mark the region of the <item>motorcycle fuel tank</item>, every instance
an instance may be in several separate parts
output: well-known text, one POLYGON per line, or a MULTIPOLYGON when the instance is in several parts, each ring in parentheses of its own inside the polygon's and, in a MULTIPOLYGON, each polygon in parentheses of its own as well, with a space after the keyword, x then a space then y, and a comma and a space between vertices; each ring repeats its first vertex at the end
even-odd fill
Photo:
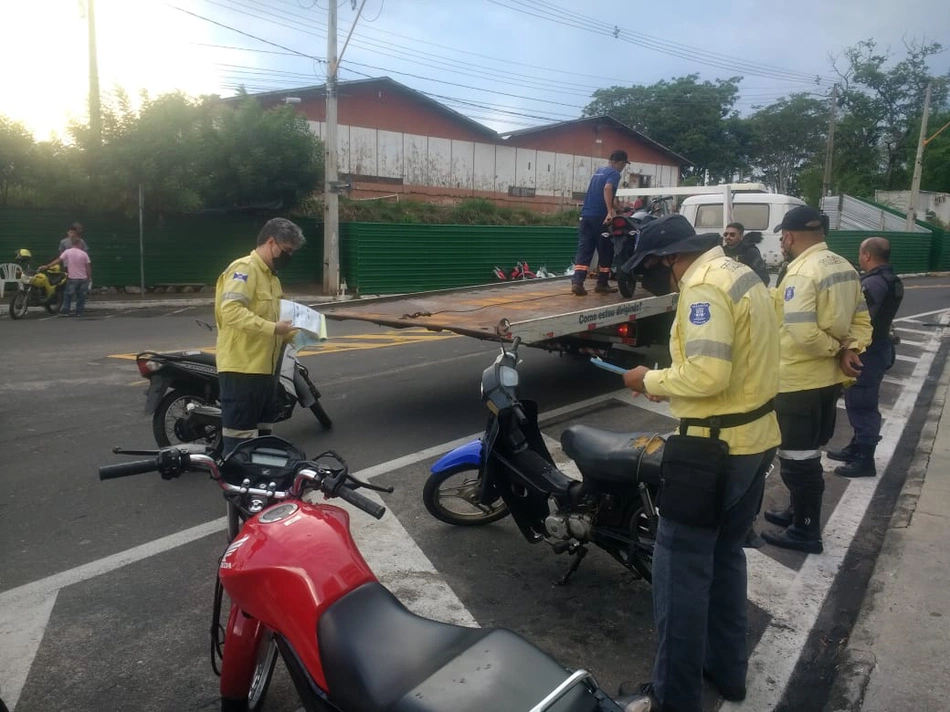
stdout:
POLYGON ((328 607, 351 590, 376 579, 360 553, 349 532, 349 516, 345 510, 331 505, 312 505, 302 500, 274 505, 248 520, 221 559, 219 571, 222 584, 233 604, 268 627, 284 636, 321 687, 326 684, 318 648, 317 623, 328 607))

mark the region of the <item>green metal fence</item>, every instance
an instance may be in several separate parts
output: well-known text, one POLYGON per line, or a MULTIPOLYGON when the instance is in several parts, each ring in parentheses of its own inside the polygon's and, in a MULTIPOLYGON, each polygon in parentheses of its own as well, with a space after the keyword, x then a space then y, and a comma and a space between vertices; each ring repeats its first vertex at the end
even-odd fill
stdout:
POLYGON ((493 266, 510 270, 518 260, 527 261, 532 270, 544 265, 554 273, 561 273, 572 263, 577 241, 577 230, 573 227, 447 225, 419 224, 347 223, 342 226, 341 269, 349 287, 363 294, 381 294, 420 291, 482 284, 494 281, 493 266))
MULTIPOLYGON (((342 223, 341 228, 341 274, 349 289, 365 295, 413 292, 494 282, 492 267, 497 266, 510 270, 518 260, 525 260, 535 269, 542 265, 559 274, 570 265, 576 248, 576 227, 447 225, 390 223, 342 223)), ((252 250, 257 234, 269 215, 178 215, 164 219, 149 216, 144 227, 145 286, 191 283, 212 284, 229 261, 252 250)), ((0 212, 0 262, 8 262, 21 246, 30 249, 39 263, 52 259, 69 223, 77 220, 83 222, 92 260, 96 286, 139 285, 139 232, 137 219, 120 216, 94 215, 4 208, 0 212)), ((950 233, 928 225, 932 233, 885 233, 892 246, 892 261, 899 273, 950 270, 950 233)), ((297 219, 309 242, 280 277, 285 284, 315 288, 322 284, 323 240, 322 224, 314 219, 297 219)), ((828 237, 830 247, 856 264, 860 241, 881 232, 834 231, 828 237)))

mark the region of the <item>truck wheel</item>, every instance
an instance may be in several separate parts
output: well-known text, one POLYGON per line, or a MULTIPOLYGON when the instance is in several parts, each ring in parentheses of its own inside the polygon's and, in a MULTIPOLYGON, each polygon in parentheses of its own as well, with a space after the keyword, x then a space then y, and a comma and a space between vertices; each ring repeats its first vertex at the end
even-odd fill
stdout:
POLYGON ((621 295, 625 298, 632 298, 635 290, 636 282, 636 278, 622 271, 618 270, 616 279, 618 288, 621 295))
POLYGON ((463 465, 429 476, 423 490, 423 502, 431 515, 443 522, 457 526, 480 526, 500 520, 509 514, 508 508, 500 497, 488 505, 479 504, 477 500, 480 484, 479 468, 469 465, 463 465))

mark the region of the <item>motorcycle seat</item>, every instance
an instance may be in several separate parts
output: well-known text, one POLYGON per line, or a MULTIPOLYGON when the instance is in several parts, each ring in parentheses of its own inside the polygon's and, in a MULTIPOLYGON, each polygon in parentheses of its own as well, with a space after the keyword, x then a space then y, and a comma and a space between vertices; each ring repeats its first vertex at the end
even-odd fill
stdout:
POLYGON ((216 366, 216 357, 215 353, 200 351, 202 352, 194 352, 180 356, 180 360, 189 361, 203 365, 216 366))
POLYGON ((658 486, 660 481, 660 469, 664 440, 656 433, 638 432, 618 433, 582 425, 573 425, 563 430, 560 440, 564 452, 576 463, 584 478, 606 484, 622 485, 642 482, 658 486))
MULTIPOLYGON (((345 595, 328 609, 317 624, 318 638, 330 699, 336 707, 354 712, 473 712, 532 709, 570 675, 549 656, 510 630, 469 628, 434 621, 411 613, 383 585, 369 582, 345 595)), ((595 712, 598 703, 584 686, 575 687, 550 708, 553 712, 595 712)))

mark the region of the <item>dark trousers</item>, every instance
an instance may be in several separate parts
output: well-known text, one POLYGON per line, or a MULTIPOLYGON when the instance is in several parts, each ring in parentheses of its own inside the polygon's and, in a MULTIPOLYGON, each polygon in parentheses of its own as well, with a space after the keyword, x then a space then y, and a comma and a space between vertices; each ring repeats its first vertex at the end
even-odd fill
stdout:
POLYGON ((222 417, 223 451, 225 455, 229 453, 241 442, 271 431, 277 416, 276 392, 277 380, 275 376, 270 374, 249 374, 225 372, 218 374, 222 417))
POLYGON ((843 388, 838 384, 826 387, 778 394, 775 403, 782 441, 779 451, 782 478, 791 495, 793 506, 797 496, 817 497, 819 505, 825 487, 820 449, 825 446, 834 434, 837 411, 837 401, 843 388))
POLYGON ((748 661, 746 645, 747 627, 747 571, 743 542, 757 512, 766 474, 775 454, 775 448, 761 454, 733 456, 727 458, 727 484, 724 515, 719 529, 698 528, 671 521, 661 515, 658 530, 653 562, 653 598, 658 647, 652 677, 654 692, 664 712, 702 712, 703 669, 721 689, 745 689, 748 661))
POLYGON ((853 443, 872 448, 876 447, 880 435, 881 423, 881 415, 879 409, 879 400, 880 386, 885 373, 893 363, 894 348, 888 339, 872 343, 861 357, 863 367, 857 382, 845 391, 845 400, 849 422, 854 431, 853 443))
POLYGON ((598 278, 599 283, 606 285, 609 277, 614 256, 614 249, 612 239, 604 234, 606 229, 602 218, 586 218, 582 217, 579 224, 578 235, 578 246, 574 261, 575 269, 573 281, 582 284, 587 275, 595 248, 598 254, 599 273, 598 278))

